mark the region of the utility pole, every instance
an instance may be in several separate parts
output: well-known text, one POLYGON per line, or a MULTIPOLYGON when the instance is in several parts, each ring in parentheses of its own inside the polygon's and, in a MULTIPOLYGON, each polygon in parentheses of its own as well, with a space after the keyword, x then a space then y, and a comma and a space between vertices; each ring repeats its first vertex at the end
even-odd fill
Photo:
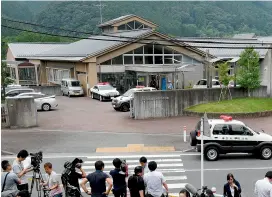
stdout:
POLYGON ((99 0, 100 4, 96 5, 93 6, 99 7, 100 13, 100 24, 102 24, 103 20, 102 12, 102 8, 106 6, 106 5, 101 3, 101 0, 100 1, 99 0))

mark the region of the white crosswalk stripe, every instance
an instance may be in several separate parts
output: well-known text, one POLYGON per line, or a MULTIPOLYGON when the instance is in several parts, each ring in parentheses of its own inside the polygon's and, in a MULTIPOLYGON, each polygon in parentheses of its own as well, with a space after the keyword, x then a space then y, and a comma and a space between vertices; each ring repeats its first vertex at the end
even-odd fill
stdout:
MULTIPOLYGON (((181 158, 180 154, 172 154, 167 155, 163 154, 159 154, 155 155, 146 155, 148 162, 153 161, 157 162, 158 166, 157 170, 163 173, 169 188, 170 195, 174 195, 178 196, 180 190, 185 187, 187 179, 181 158)), ((95 169, 94 164, 97 160, 102 160, 105 164, 104 172, 108 174, 114 167, 112 164, 114 158, 126 159, 129 169, 129 173, 130 175, 134 173, 134 168, 139 165, 139 158, 144 155, 130 155, 126 156, 122 155, 116 156, 111 155, 109 156, 104 155, 102 156, 96 156, 88 157, 84 163, 82 167, 86 172, 88 174, 94 172, 95 169)), ((84 191, 81 189, 82 193, 84 191)))

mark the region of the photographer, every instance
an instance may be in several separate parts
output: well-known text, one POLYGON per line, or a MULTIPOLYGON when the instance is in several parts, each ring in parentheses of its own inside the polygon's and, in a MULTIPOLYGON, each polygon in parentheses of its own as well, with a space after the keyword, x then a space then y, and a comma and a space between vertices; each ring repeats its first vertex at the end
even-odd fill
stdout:
POLYGON ((112 176, 113 182, 113 190, 112 190, 115 197, 126 197, 126 178, 125 174, 121 173, 121 166, 122 162, 119 158, 115 158, 113 161, 113 166, 114 164, 115 169, 110 171, 110 175, 112 176))
MULTIPOLYGON (((78 192, 76 192, 75 197, 79 197, 81 196, 79 183, 78 179, 86 178, 86 174, 84 170, 82 168, 80 163, 79 163, 74 167, 78 168, 81 172, 81 173, 76 172, 76 169, 75 168, 71 169, 71 174, 70 172, 68 183, 72 186, 76 187, 78 190, 78 192)), ((66 162, 64 166, 65 168, 71 164, 70 162, 66 162)))
POLYGON ((26 168, 28 169, 24 169, 23 163, 22 163, 29 155, 27 151, 26 150, 22 150, 17 154, 17 158, 14 161, 12 167, 13 171, 21 180, 21 184, 20 184, 17 186, 18 190, 28 190, 28 183, 27 179, 25 175, 26 173, 32 170, 33 169, 26 168))
POLYGON ((20 179, 18 177, 15 173, 11 172, 12 168, 8 161, 7 160, 3 160, 1 163, 1 168, 2 166, 3 171, 1 174, 1 189, 2 187, 1 193, 1 197, 15 197, 18 192, 17 185, 21 183, 20 179))
POLYGON ((47 186, 50 192, 50 197, 62 197, 62 190, 60 186, 59 181, 57 181, 57 174, 52 169, 52 164, 48 162, 49 163, 45 163, 44 166, 45 171, 48 175, 47 177, 47 181, 44 183, 42 183, 43 186, 47 186))

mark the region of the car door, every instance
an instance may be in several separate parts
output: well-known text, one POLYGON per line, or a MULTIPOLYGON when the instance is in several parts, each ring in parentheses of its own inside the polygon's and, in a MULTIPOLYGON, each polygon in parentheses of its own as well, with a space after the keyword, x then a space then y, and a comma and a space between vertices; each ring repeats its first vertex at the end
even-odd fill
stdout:
POLYGON ((98 87, 96 86, 94 86, 92 90, 92 95, 93 93, 94 98, 99 98, 98 91, 98 87))
POLYGON ((213 135, 211 136, 212 142, 214 142, 218 143, 221 147, 222 150, 227 153, 232 151, 232 140, 233 139, 229 138, 229 128, 228 124, 215 124, 213 128, 212 129, 212 133, 213 135))
POLYGON ((255 140, 254 135, 248 128, 243 125, 235 124, 229 124, 229 128, 230 138, 234 141, 232 142, 233 146, 233 152, 249 152, 253 151, 258 142, 255 140))

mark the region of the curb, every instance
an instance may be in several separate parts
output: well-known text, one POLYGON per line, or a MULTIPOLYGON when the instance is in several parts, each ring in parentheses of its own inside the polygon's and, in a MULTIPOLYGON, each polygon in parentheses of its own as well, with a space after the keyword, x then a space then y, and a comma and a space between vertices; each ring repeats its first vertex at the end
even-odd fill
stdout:
MULTIPOLYGON (((272 116, 272 110, 270 111, 257 112, 243 113, 225 113, 215 112, 207 113, 207 116, 210 118, 219 118, 219 116, 223 114, 225 115, 232 116, 234 118, 252 118, 265 117, 272 116)), ((204 112, 196 112, 188 110, 185 110, 183 111, 185 116, 200 117, 202 117, 204 114, 204 112)))

